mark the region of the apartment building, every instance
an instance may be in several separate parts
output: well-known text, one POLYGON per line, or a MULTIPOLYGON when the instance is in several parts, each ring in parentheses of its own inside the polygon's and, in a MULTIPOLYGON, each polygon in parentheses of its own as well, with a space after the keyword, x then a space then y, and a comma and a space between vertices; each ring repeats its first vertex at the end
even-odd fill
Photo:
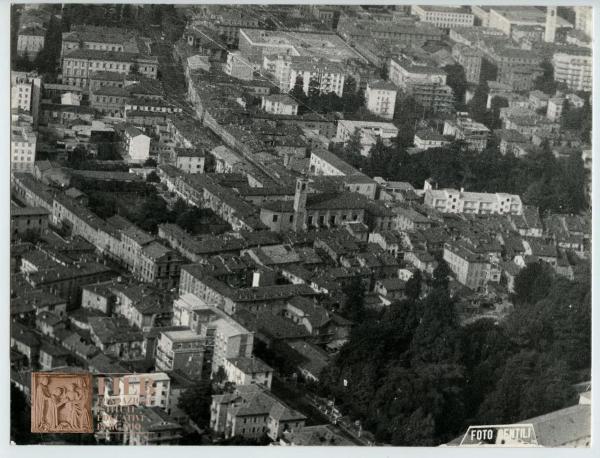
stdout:
POLYGON ((125 75, 136 72, 143 76, 153 79, 157 78, 158 62, 156 57, 136 53, 112 51, 95 49, 75 49, 65 53, 62 59, 62 79, 63 83, 80 87, 88 87, 90 75, 94 72, 103 71, 117 72, 125 75))
POLYGON ((122 442, 123 445, 146 446, 177 445, 184 434, 183 428, 181 424, 167 414, 164 410, 159 407, 155 406, 150 407, 142 405, 140 406, 134 406, 130 413, 124 416, 122 442))
POLYGON ((464 7, 458 6, 424 5, 413 5, 411 8, 411 13, 419 18, 421 22, 431 23, 437 27, 444 29, 449 29, 455 27, 468 27, 474 25, 474 15, 464 7))
POLYGON ((570 90, 577 91, 592 91, 592 56, 590 50, 585 50, 585 48, 579 48, 579 50, 572 52, 559 52, 554 54, 552 61, 554 72, 554 80, 566 83, 570 90))
POLYGON ((205 338, 193 331, 184 329, 176 330, 162 331, 158 340, 156 349, 155 364, 157 370, 167 372, 173 371, 177 370, 192 378, 201 378, 204 361, 205 345, 205 338))
POLYGON ((202 299, 194 294, 184 293, 174 302, 173 307, 174 312, 173 323, 179 326, 187 326, 204 339, 204 371, 209 374, 218 372, 219 367, 223 367, 228 375, 227 366, 227 360, 231 358, 250 359, 252 355, 254 340, 253 334, 220 309, 208 304, 202 299))
POLYGON ((11 71, 11 108, 18 108, 31 114, 33 121, 33 125, 37 126, 39 115, 42 80, 35 71, 30 73, 11 71))
POLYGON ((246 59, 242 55, 238 50, 234 52, 228 52, 226 63, 225 63, 223 68, 225 73, 230 76, 239 79, 247 81, 253 79, 253 67, 251 63, 246 59))
POLYGON ((442 135, 432 130, 422 130, 416 132, 413 140, 415 148, 422 150, 426 150, 430 148, 435 148, 444 146, 450 143, 448 139, 442 135))
POLYGON ((10 220, 11 240, 21 235, 31 232, 39 234, 43 233, 46 229, 48 225, 49 211, 42 207, 16 207, 10 209, 10 220))
POLYGON ((230 358, 226 359, 224 369, 229 381, 239 385, 247 385, 254 384, 261 385, 269 389, 271 388, 273 372, 272 368, 258 358, 252 356, 250 357, 244 357, 230 358))
POLYGON ((77 49, 85 49, 122 52, 131 52, 136 53, 140 52, 139 46, 134 33, 122 28, 84 25, 73 25, 71 31, 62 33, 61 50, 61 58, 70 51, 77 49))
POLYGON ((371 148, 375 145, 378 139, 382 140, 384 144, 391 145, 391 139, 398 136, 398 130, 394 124, 383 122, 339 120, 338 123, 335 141, 346 144, 352 136, 357 130, 360 132, 361 154, 366 157, 369 156, 371 148))
POLYGON ((424 204, 443 213, 491 214, 502 214, 521 215, 523 211, 523 206, 519 196, 503 193, 487 193, 465 192, 463 190, 447 189, 433 190, 435 189, 426 189, 425 193, 424 204))
POLYGON ((37 134, 29 123, 23 125, 12 125, 10 138, 11 148, 11 154, 10 158, 11 166, 11 171, 26 172, 33 172, 33 170, 36 154, 37 134))
POLYGON ((171 379, 165 372, 153 372, 151 373, 140 373, 124 375, 120 377, 111 378, 112 386, 107 383, 104 386, 104 395, 107 400, 117 402, 121 405, 131 405, 132 403, 149 407, 159 407, 165 411, 169 410, 170 406, 171 379))
POLYGON ((203 151, 193 148, 173 148, 174 166, 186 173, 192 174, 204 173, 204 169, 206 156, 203 151))
POLYGON ((139 163, 143 163, 149 158, 150 146, 150 138, 137 128, 135 127, 127 127, 123 132, 123 155, 128 162, 139 163))
POLYGON ((46 31, 45 28, 33 26, 31 27, 26 27, 18 32, 17 43, 17 54, 20 56, 26 57, 30 60, 34 60, 42 49, 44 48, 46 31))
POLYGON ((320 94, 335 93, 338 97, 342 97, 345 78, 345 69, 340 63, 328 61, 325 59, 319 59, 301 60, 293 59, 290 61, 288 87, 291 91, 300 77, 302 81, 302 88, 305 94, 309 95, 312 85, 316 85, 320 94))
POLYGON ((494 69, 496 73, 496 81, 510 86, 513 90, 518 91, 528 90, 532 89, 535 78, 541 74, 539 67, 543 60, 543 56, 539 53, 532 50, 511 48, 507 46, 501 41, 494 40, 487 44, 481 45, 480 48, 485 54, 485 59, 494 69))
POLYGON ((402 17, 402 21, 386 22, 376 21, 368 19, 357 19, 348 15, 342 15, 337 26, 337 33, 345 39, 353 43, 360 51, 362 42, 366 39, 372 39, 389 40, 402 45, 411 45, 422 46, 428 41, 436 41, 440 40, 444 32, 430 23, 419 21, 415 22, 413 17, 402 17))
POLYGON ((372 113, 386 119, 393 119, 397 92, 397 87, 392 83, 384 81, 373 81, 368 83, 365 92, 365 104, 367 109, 372 113))
POLYGON ((547 107, 546 116, 550 121, 555 122, 559 121, 562 115, 564 105, 566 98, 561 96, 557 96, 549 99, 547 107))
POLYGON ((412 95, 420 105, 435 112, 446 112, 452 110, 454 101, 454 95, 451 88, 446 85, 446 72, 437 68, 430 63, 419 59, 409 57, 404 55, 390 59, 389 70, 389 80, 401 89, 412 95))
POLYGON ((574 5, 575 15, 575 29, 580 30, 586 34, 588 38, 592 38, 593 24, 593 10, 591 6, 574 5))
POLYGON ((125 106, 130 97, 129 91, 122 87, 109 85, 105 85, 91 90, 89 95, 90 107, 97 111, 101 114, 109 117, 124 118, 125 116, 125 106))
POLYGON ((212 399, 210 427, 214 432, 224 434, 226 438, 237 436, 256 439, 266 435, 275 441, 285 433, 298 431, 304 427, 306 417, 284 404, 268 391, 256 384, 238 386, 233 393, 228 393, 220 395, 214 395, 212 399))
POLYGON ((292 98, 284 94, 272 94, 272 95, 261 96, 261 109, 267 112, 267 113, 285 115, 294 116, 298 114, 298 108, 299 104, 292 98))
MULTIPOLYGON (((501 30, 507 37, 511 36, 513 27, 518 26, 546 26, 546 11, 534 6, 512 5, 510 6, 494 6, 490 8, 489 15, 489 27, 501 30)), ((574 26, 562 17, 556 17, 556 28, 571 28, 574 26)))
POLYGON ((457 113, 456 119, 452 120, 447 120, 444 122, 443 135, 452 137, 457 140, 461 140, 465 142, 469 149, 480 152, 486 148, 490 131, 484 124, 476 122, 470 118, 469 118, 467 113, 457 113))
POLYGON ((151 242, 140 250, 139 255, 134 266, 134 273, 141 281, 153 284, 160 288, 171 289, 177 286, 179 279, 181 265, 184 264, 184 259, 176 252, 157 242, 151 242))
POLYGON ((479 253, 460 242, 446 243, 444 247, 443 258, 459 283, 473 290, 480 290, 489 282, 499 282, 500 278, 500 271, 496 265, 492 263, 489 257, 482 253, 479 253))
POLYGON ((452 56, 464 69, 466 81, 469 83, 477 84, 480 82, 483 53, 477 49, 465 45, 458 42, 452 49, 452 56))

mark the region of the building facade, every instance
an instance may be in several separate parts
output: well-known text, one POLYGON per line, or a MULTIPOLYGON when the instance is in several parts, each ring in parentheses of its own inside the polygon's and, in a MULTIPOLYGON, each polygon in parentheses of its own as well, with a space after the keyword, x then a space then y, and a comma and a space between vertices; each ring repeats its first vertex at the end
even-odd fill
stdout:
POLYGON ((519 196, 501 193, 494 194, 488 193, 481 193, 465 192, 461 190, 447 189, 437 190, 427 189, 425 193, 425 198, 424 202, 426 206, 433 208, 443 213, 495 214, 505 214, 520 215, 523 211, 523 206, 519 196))
POLYGON ((577 53, 572 53, 560 52, 554 54, 552 61, 554 69, 554 80, 566 83, 569 89, 576 91, 591 91, 592 87, 592 58, 591 53, 587 52, 577 53))
POLYGON ((436 5, 429 5, 425 6, 413 5, 411 8, 411 13, 419 18, 421 22, 431 23, 437 27, 444 29, 449 29, 455 27, 468 27, 474 25, 474 15, 465 8, 459 6, 455 7, 436 5))
POLYGON ((368 82, 365 93, 365 104, 367 109, 372 113, 386 119, 393 119, 397 93, 397 89, 395 85, 389 82, 379 81, 368 82))

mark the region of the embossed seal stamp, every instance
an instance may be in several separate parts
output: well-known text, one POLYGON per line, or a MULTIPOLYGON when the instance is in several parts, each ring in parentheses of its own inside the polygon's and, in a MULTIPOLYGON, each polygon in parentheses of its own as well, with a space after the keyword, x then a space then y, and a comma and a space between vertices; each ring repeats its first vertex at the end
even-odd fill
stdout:
POLYGON ((31 433, 93 433, 92 407, 92 379, 90 374, 78 373, 33 372, 32 377, 31 391, 32 399, 31 433))

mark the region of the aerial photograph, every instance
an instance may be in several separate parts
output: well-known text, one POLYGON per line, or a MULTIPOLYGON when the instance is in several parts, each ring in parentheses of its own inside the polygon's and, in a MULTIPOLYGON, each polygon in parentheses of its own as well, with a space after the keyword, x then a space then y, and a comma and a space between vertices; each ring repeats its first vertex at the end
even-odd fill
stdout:
POLYGON ((547 5, 521 1, 513 5, 203 4, 14 3, 10 4, 10 114, 10 307, 10 445, 78 445, 271 446, 282 456, 291 446, 452 447, 592 447, 592 67, 593 7, 580 4, 547 5))

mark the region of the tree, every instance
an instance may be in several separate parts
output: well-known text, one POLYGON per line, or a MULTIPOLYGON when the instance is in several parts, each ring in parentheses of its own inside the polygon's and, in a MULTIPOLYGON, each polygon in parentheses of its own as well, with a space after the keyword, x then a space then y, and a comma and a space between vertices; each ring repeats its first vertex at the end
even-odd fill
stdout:
POLYGON ((554 279, 553 273, 549 265, 542 262, 530 264, 521 270, 515 278, 514 289, 514 297, 516 305, 525 304, 533 304, 544 297, 552 284, 554 279))
POLYGON ((306 95, 304 92, 304 82, 302 76, 298 75, 296 78, 293 88, 289 92, 289 96, 291 97, 299 103, 301 108, 303 107, 306 101, 306 95))
POLYGON ((184 212, 184 211, 188 210, 188 206, 185 201, 181 198, 179 197, 173 205, 173 209, 172 211, 177 215, 184 212))
POLYGON ((227 375, 223 366, 220 365, 217 370, 217 371, 214 376, 214 380, 219 384, 221 384, 225 381, 227 380, 227 375))
POLYGON ((360 129, 356 128, 354 132, 350 136, 344 147, 344 151, 346 154, 351 156, 356 155, 361 155, 362 149, 362 137, 360 129))
POLYGON ((449 282, 448 278, 451 272, 445 260, 439 258, 438 264, 434 270, 433 273, 432 285, 434 289, 446 290, 447 292, 449 282))
POLYGON ((368 175, 373 177, 378 176, 388 179, 392 179, 395 175, 395 167, 397 164, 394 159, 394 155, 392 150, 384 145, 381 138, 377 138, 376 144, 372 146, 367 160, 365 166, 364 172, 368 175))
POLYGON ((311 77, 309 81, 308 90, 308 99, 312 99, 319 96, 321 94, 320 83, 318 79, 316 78, 311 77))
POLYGON ((421 288, 422 276, 421 271, 417 269, 413 274, 411 278, 407 282, 405 288, 405 292, 406 296, 410 299, 415 300, 419 299, 421 292, 421 288))
POLYGON ((446 290, 437 288, 432 290, 425 300, 423 314, 419 324, 416 329, 411 344, 411 351, 413 364, 451 363, 460 360, 460 348, 459 329, 454 302, 449 296, 446 290))
POLYGON ((542 70, 542 74, 534 81, 534 89, 539 90, 549 95, 555 95, 557 88, 557 84, 554 78, 554 68, 551 62, 547 60, 543 60, 540 65, 542 70))
POLYGON ((452 88, 455 99, 455 106, 457 110, 463 110, 465 106, 464 103, 466 90, 468 85, 463 67, 459 64, 451 64, 453 65, 448 65, 443 68, 447 75, 446 84, 452 88))
POLYGON ((78 164, 86 160, 87 156, 87 150, 83 146, 79 145, 72 150, 68 152, 67 156, 68 158, 68 162, 72 164, 74 168, 78 168, 78 164))
POLYGON ((205 428, 209 425, 210 419, 210 408, 212 401, 212 384, 208 381, 198 381, 191 387, 183 391, 178 401, 178 407, 186 413, 194 423, 195 423, 201 428, 205 428))
POLYGON ((144 167, 155 167, 158 165, 156 159, 150 157, 143 163, 144 167))
POLYGON ((461 328, 461 347, 462 363, 465 368, 465 384, 464 388, 465 411, 468 422, 474 422, 479 407, 485 398, 494 388, 496 382, 500 376, 506 361, 513 353, 513 347, 505 328, 496 324, 495 320, 487 319, 482 319, 461 328))
POLYGON ((498 96, 494 96, 491 101, 491 115, 488 120, 488 126, 492 131, 501 127, 502 123, 500 119, 500 109, 509 106, 508 100, 504 97, 498 96))
POLYGON ((467 105, 467 107, 471 117, 478 122, 482 122, 486 121, 487 111, 487 99, 489 91, 488 87, 486 82, 478 85, 472 98, 467 105))
POLYGON ((146 178, 146 181, 150 183, 160 183, 160 178, 156 172, 154 171, 153 171, 149 173, 146 178))
POLYGON ((570 372, 562 360, 556 360, 546 355, 533 351, 522 351, 508 360, 494 390, 489 394, 481 405, 478 418, 484 423, 510 423, 539 415, 563 408, 574 400, 575 394, 570 377, 570 372))
POLYGON ((365 306, 364 302, 365 294, 365 288, 362 279, 359 277, 354 277, 344 292, 345 300, 342 309, 343 314, 349 319, 354 322, 358 322, 363 319, 365 312, 365 306))

